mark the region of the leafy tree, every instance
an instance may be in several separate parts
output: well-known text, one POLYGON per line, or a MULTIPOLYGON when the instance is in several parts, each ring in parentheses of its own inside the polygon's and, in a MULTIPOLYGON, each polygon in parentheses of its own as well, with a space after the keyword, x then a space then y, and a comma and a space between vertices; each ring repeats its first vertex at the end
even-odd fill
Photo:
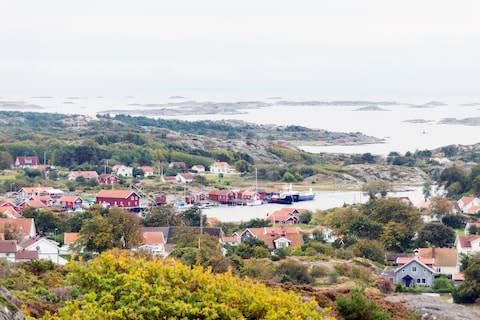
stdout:
POLYGON ((455 239, 455 231, 451 228, 441 223, 436 222, 432 222, 427 224, 418 232, 417 241, 418 246, 422 247, 426 246, 445 247, 454 243, 455 239))
POLYGON ((384 263, 385 257, 385 252, 382 245, 379 241, 371 240, 362 240, 354 244, 352 248, 353 248, 353 252, 355 256, 366 258, 380 263, 384 263))
POLYGON ((371 181, 367 183, 365 183, 362 187, 362 191, 366 192, 372 200, 376 198, 379 193, 381 197, 385 197, 387 194, 392 188, 392 187, 388 182, 380 181, 371 181))
POLYGON ((425 200, 429 199, 431 196, 432 182, 431 180, 427 180, 424 182, 423 189, 423 193, 425 200))
POLYGON ((309 224, 312 218, 312 212, 307 210, 308 211, 304 211, 306 212, 301 213, 299 217, 300 223, 305 224, 309 224))
POLYGON ((475 177, 472 183, 472 190, 475 195, 475 196, 479 197, 480 195, 480 175, 475 177))
POLYGON ((269 257, 270 253, 266 244, 262 241, 254 237, 250 237, 246 239, 240 244, 229 248, 229 255, 236 255, 244 259, 257 258, 264 258, 269 257))
POLYGON ((146 319, 221 319, 330 319, 325 311, 319 310, 314 300, 303 302, 301 296, 294 293, 272 289, 247 279, 241 279, 228 272, 224 274, 213 274, 199 266, 191 268, 173 260, 149 259, 136 257, 134 253, 114 251, 102 254, 87 265, 81 262, 72 262, 66 267, 69 271, 71 284, 80 290, 81 297, 66 304, 53 319, 123 319, 127 318, 146 319))
POLYGON ((180 215, 184 224, 191 226, 200 226, 201 224, 201 219, 204 226, 205 225, 207 221, 207 219, 206 215, 203 215, 201 210, 199 207, 195 206, 193 207, 188 209, 180 213, 180 215))
POLYGON ((442 217, 451 213, 451 206, 449 200, 443 197, 433 197, 431 200, 431 205, 430 203, 429 209, 432 215, 439 217, 442 217))
POLYGON ((341 296, 336 299, 336 308, 342 319, 349 320, 384 320, 391 319, 387 312, 380 310, 375 302, 367 299, 358 289, 354 289, 348 296, 344 297, 341 296))
POLYGON ((183 224, 182 217, 179 215, 174 207, 170 205, 166 205, 164 206, 160 206, 152 207, 149 213, 145 217, 143 223, 146 227, 176 226, 183 224))
POLYGON ((465 223, 462 217, 458 215, 447 215, 443 217, 442 218, 442 223, 449 227, 453 228, 454 229, 459 229, 464 228, 465 224, 465 223))
POLYGON ((1 153, 0 151, 0 170, 11 169, 13 165, 13 159, 10 153, 2 151, 1 153))
POLYGON ((453 290, 452 294, 454 302, 459 303, 473 303, 480 298, 480 254, 476 254, 475 256, 470 257, 468 263, 468 267, 464 271, 465 280, 458 286, 453 290))
POLYGON ((245 229, 248 228, 267 227, 271 226, 271 223, 268 221, 264 219, 260 218, 254 218, 244 223, 241 223, 239 226, 239 230, 245 229))
POLYGON ((247 161, 243 160, 237 160, 239 161, 235 162, 235 168, 237 171, 243 173, 252 171, 251 170, 251 166, 247 161))
POLYGON ((52 233, 56 231, 63 231, 64 224, 61 220, 59 215, 52 212, 48 210, 42 210, 30 207, 25 209, 22 213, 23 217, 28 218, 33 218, 38 232, 42 234, 48 233, 52 233))

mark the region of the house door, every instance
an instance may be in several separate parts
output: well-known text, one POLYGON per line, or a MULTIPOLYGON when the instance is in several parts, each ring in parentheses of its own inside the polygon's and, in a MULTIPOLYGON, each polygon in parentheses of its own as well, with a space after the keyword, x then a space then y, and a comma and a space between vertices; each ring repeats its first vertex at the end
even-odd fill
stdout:
POLYGON ((405 286, 405 287, 409 288, 413 279, 413 278, 408 275, 403 278, 403 279, 405 286))

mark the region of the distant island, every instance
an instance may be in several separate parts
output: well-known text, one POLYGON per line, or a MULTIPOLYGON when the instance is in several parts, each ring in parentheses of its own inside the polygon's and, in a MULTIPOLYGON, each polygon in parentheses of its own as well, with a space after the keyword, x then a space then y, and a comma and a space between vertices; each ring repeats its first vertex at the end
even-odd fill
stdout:
POLYGON ((457 125, 476 126, 480 126, 480 117, 469 117, 467 118, 462 119, 452 118, 445 118, 439 121, 439 124, 452 124, 457 125))
POLYGON ((430 123, 434 122, 433 120, 417 119, 408 119, 410 120, 405 120, 402 122, 410 123, 419 124, 430 123))
POLYGON ((353 110, 354 111, 392 111, 387 109, 386 109, 378 107, 379 106, 366 106, 368 107, 364 107, 353 110))
POLYGON ((185 97, 181 96, 170 96, 169 99, 187 99, 185 97))

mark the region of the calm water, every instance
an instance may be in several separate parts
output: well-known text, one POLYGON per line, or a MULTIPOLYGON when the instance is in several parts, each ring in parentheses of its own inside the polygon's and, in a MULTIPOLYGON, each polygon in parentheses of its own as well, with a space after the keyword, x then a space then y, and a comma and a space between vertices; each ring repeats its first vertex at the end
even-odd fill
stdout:
MULTIPOLYGON (((221 207, 216 207, 203 210, 207 217, 214 217, 225 222, 235 222, 246 221, 255 218, 265 218, 267 214, 277 210, 283 207, 293 207, 306 209, 314 211, 334 208, 343 206, 345 204, 364 203, 368 200, 368 196, 358 191, 341 192, 329 191, 316 191, 316 199, 313 201, 298 202, 291 205, 269 204, 258 206, 239 206, 231 207, 227 206, 221 207)), ((389 196, 404 196, 409 197, 414 204, 422 200, 422 187, 407 187, 405 191, 389 193, 389 196)))

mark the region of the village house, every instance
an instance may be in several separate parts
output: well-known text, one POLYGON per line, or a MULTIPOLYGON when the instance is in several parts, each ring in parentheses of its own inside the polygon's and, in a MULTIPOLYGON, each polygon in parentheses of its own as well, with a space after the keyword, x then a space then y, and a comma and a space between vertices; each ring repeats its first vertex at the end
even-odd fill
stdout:
POLYGON ((141 170, 142 170, 144 174, 144 177, 148 178, 149 177, 153 177, 154 175, 154 171, 153 167, 149 166, 141 166, 137 168, 141 170))
POLYGON ((264 242, 270 250, 291 247, 299 247, 303 245, 303 240, 302 235, 299 228, 295 227, 264 227, 262 228, 246 228, 243 232, 239 234, 240 242, 244 242, 248 238, 253 237, 264 242))
POLYGON ((65 232, 64 235, 64 243, 62 247, 60 249, 60 253, 64 255, 72 254, 76 241, 79 239, 80 235, 79 233, 71 232, 65 232))
POLYGON ((283 208, 268 214, 266 220, 271 222, 273 225, 278 224, 299 224, 300 222, 299 218, 302 213, 306 212, 306 210, 304 209, 288 208, 283 208))
POLYGON ((69 181, 74 181, 78 178, 81 177, 86 181, 88 181, 93 180, 98 181, 99 176, 97 172, 95 171, 73 171, 69 173, 68 178, 69 181))
POLYGON ((14 163, 15 168, 22 168, 20 169, 29 168, 34 168, 39 165, 39 160, 37 156, 18 156, 15 161, 15 165, 14 163))
POLYGON ((6 218, 10 218, 14 219, 23 217, 18 213, 18 211, 17 210, 9 206, 0 207, 0 217, 6 218))
POLYGON ((99 204, 110 207, 133 208, 140 206, 140 199, 139 195, 135 192, 131 190, 102 190, 96 194, 96 203, 99 204))
POLYGON ((34 220, 30 218, 0 218, 0 232, 4 234, 8 231, 17 235, 17 238, 21 240, 34 237, 36 236, 36 230, 34 220))
POLYGON ((69 210, 83 209, 83 200, 78 196, 62 196, 58 201, 59 207, 69 210))
POLYGON ((314 239, 314 233, 317 232, 321 232, 324 241, 328 243, 332 243, 336 241, 337 239, 335 232, 331 229, 327 227, 319 225, 311 229, 302 229, 302 230, 310 239, 314 239))
POLYGON ((52 240, 42 237, 37 236, 29 239, 25 240, 19 244, 24 250, 29 251, 37 251, 39 259, 43 259, 52 261, 54 263, 61 265, 65 265, 68 261, 60 256, 60 248, 56 242, 52 240))
POLYGON ((112 172, 117 175, 119 176, 128 177, 132 177, 133 175, 133 168, 131 167, 126 166, 122 165, 114 165, 112 168, 112 172))
POLYGON ((221 161, 217 161, 210 166, 210 172, 214 174, 220 174, 224 175, 229 174, 234 172, 234 169, 226 162, 221 161))
POLYGON ((212 201, 215 201, 221 203, 229 203, 235 200, 237 195, 233 192, 228 190, 224 190, 212 189, 208 194, 208 199, 212 201))
MULTIPOLYGON (((39 209, 48 208, 49 205, 45 204, 45 200, 42 201, 43 200, 38 199, 38 197, 29 197, 31 198, 27 199, 19 204, 18 207, 20 211, 20 212, 26 209, 27 208, 35 208, 39 209)), ((41 196, 44 198, 45 199, 45 196, 41 196)), ((52 199, 50 198, 49 198, 50 200, 52 199)))
POLYGON ((423 260, 433 259, 433 265, 432 267, 437 274, 442 274, 451 275, 455 274, 459 272, 458 251, 454 248, 419 248, 414 251, 417 257, 423 260))
POLYGON ((192 173, 178 173, 176 177, 176 181, 183 184, 188 183, 189 183, 193 182, 194 176, 192 173))
POLYGON ((18 243, 14 240, 0 240, 0 258, 3 258, 10 262, 15 262, 15 256, 16 252, 20 249, 17 244, 18 243))
POLYGON ((393 281, 396 284, 400 284, 405 287, 409 288, 418 286, 419 287, 429 287, 433 284, 435 271, 432 268, 433 263, 432 259, 421 259, 417 257, 412 258, 398 258, 397 261, 399 266, 394 270, 393 281))
POLYGON ((156 256, 166 256, 165 246, 166 242, 164 236, 164 232, 158 230, 154 230, 144 229, 142 232, 143 239, 143 243, 138 247, 138 250, 141 250, 151 255, 156 256))
POLYGON ((455 243, 457 249, 459 254, 475 254, 480 252, 480 235, 469 235, 465 236, 458 236, 455 243))
POLYGON ((110 185, 117 184, 121 181, 120 180, 115 174, 101 174, 98 179, 100 184, 110 185))
POLYGON ((475 214, 480 213, 480 205, 474 205, 476 206, 472 206, 467 209, 464 210, 464 213, 469 214, 475 214))
POLYGON ((473 207, 478 206, 480 206, 480 199, 476 197, 463 197, 459 200, 458 201, 458 205, 460 209, 464 212, 466 212, 473 207))
POLYGON ((205 171, 205 166, 203 165, 198 164, 193 166, 192 166, 190 170, 197 173, 204 173, 205 171))

